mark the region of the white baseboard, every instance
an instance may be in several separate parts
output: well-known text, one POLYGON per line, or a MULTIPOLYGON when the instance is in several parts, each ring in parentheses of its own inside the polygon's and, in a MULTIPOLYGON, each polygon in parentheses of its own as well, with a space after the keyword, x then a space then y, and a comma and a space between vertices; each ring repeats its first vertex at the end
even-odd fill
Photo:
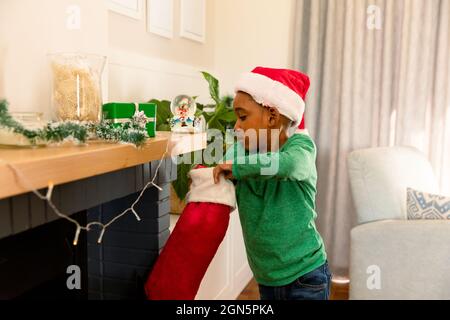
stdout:
POLYGON ((231 296, 235 299, 239 298, 238 297, 248 284, 251 280, 253 278, 253 274, 247 262, 246 264, 242 266, 235 276, 234 282, 235 284, 234 289, 231 296))

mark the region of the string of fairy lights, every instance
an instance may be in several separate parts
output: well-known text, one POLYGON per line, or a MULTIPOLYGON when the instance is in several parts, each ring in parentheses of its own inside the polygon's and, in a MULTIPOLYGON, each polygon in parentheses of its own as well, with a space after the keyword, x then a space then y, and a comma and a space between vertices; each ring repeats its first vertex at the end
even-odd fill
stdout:
POLYGON ((52 200, 52 196, 54 188, 55 187, 53 182, 49 181, 46 194, 44 194, 34 188, 28 179, 12 164, 4 160, 0 159, 3 162, 12 170, 16 177, 18 182, 24 187, 29 190, 40 199, 46 201, 48 205, 54 212, 57 216, 74 224, 76 228, 73 244, 75 247, 78 243, 79 236, 82 231, 90 232, 92 227, 97 226, 101 228, 100 234, 97 241, 99 245, 101 244, 107 228, 115 222, 127 214, 132 213, 138 221, 142 221, 135 207, 139 202, 147 189, 152 185, 162 192, 163 189, 155 183, 161 166, 163 161, 169 153, 169 142, 168 142, 164 153, 159 161, 158 165, 152 178, 144 187, 137 198, 130 207, 126 209, 106 223, 98 221, 91 222, 84 226, 83 226, 77 221, 68 215, 61 212, 56 206, 52 200))

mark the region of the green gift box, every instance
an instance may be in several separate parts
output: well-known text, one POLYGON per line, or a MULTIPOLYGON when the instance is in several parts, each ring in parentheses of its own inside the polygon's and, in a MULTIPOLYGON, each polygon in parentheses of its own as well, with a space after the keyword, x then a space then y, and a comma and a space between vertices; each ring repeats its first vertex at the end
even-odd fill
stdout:
POLYGON ((111 120, 114 124, 120 125, 125 122, 129 122, 133 117, 136 112, 143 111, 147 119, 147 122, 146 126, 149 137, 156 137, 156 125, 157 105, 153 103, 108 103, 103 106, 103 120, 111 120))

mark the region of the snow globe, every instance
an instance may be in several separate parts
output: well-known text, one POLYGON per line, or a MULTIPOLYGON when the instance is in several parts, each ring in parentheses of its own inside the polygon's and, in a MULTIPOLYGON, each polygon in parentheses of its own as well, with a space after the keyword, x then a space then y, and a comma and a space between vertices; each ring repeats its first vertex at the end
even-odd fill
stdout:
POLYGON ((171 131, 175 133, 197 133, 202 131, 201 126, 201 119, 196 116, 197 106, 195 101, 192 97, 185 95, 180 95, 173 100, 171 104, 171 110, 173 117, 170 122, 171 131))

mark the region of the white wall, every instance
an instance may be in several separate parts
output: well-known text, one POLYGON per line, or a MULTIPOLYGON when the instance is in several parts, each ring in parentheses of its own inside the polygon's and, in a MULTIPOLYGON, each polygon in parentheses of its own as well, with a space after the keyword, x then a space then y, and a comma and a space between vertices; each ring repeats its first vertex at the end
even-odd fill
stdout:
POLYGON ((214 48, 215 36, 214 32, 215 0, 207 0, 206 37, 205 43, 200 43, 179 37, 180 22, 180 0, 174 0, 174 38, 170 40, 147 32, 145 19, 135 20, 113 12, 109 12, 109 44, 110 52, 109 101, 143 101, 153 98, 170 100, 181 93, 199 97, 198 101, 205 103, 210 103, 207 83, 202 77, 200 71, 214 72, 214 48))
POLYGON ((110 47, 125 49, 132 52, 161 59, 194 66, 199 68, 212 69, 214 64, 214 50, 215 36, 213 30, 215 13, 214 9, 216 0, 207 0, 206 15, 206 36, 205 43, 200 43, 179 37, 180 23, 180 0, 174 0, 174 37, 170 40, 146 31, 146 19, 138 20, 131 19, 123 15, 111 11, 108 16, 109 22, 109 43, 110 47))
POLYGON ((210 103, 207 83, 202 77, 198 67, 143 55, 110 47, 109 56, 109 101, 147 101, 154 98, 171 100, 179 94, 186 94, 194 96, 200 96, 199 101, 205 103, 210 103))
POLYGON ((100 54, 106 54, 108 45, 107 13, 104 1, 80 0, 0 0, 0 80, 0 97, 5 97, 10 101, 12 111, 39 111, 44 112, 46 116, 50 116, 50 92, 47 54, 57 52, 72 52, 76 51, 100 54), (78 5, 81 10, 81 30, 70 30, 66 28, 66 21, 69 16, 66 10, 71 5, 78 5))
POLYGON ((222 82, 224 92, 233 93, 233 84, 241 72, 249 71, 257 66, 263 66, 279 68, 287 68, 292 66, 294 14, 295 0, 216 0, 215 11, 215 70, 222 82))
MULTIPOLYGON (((141 100, 151 97, 172 99, 175 95, 182 93, 200 96, 200 101, 205 102, 209 101, 208 93, 206 84, 199 74, 198 70, 208 70, 220 79, 223 94, 233 92, 233 85, 240 73, 261 65, 282 68, 292 67, 294 13, 295 0, 207 0, 207 35, 205 45, 176 37, 172 41, 145 32, 145 22, 135 21, 114 13, 109 13, 110 47, 113 51, 119 49, 133 52, 134 57, 145 56, 147 61, 146 68, 141 64, 138 68, 119 66, 113 61, 111 66, 109 90, 110 100, 125 99, 141 100), (157 68, 158 64, 164 67, 157 68), (169 64, 162 61, 168 60, 169 64)), ((179 15, 179 0, 176 2, 175 21, 179 15)), ((175 33, 178 29, 178 23, 175 23, 175 33)))

